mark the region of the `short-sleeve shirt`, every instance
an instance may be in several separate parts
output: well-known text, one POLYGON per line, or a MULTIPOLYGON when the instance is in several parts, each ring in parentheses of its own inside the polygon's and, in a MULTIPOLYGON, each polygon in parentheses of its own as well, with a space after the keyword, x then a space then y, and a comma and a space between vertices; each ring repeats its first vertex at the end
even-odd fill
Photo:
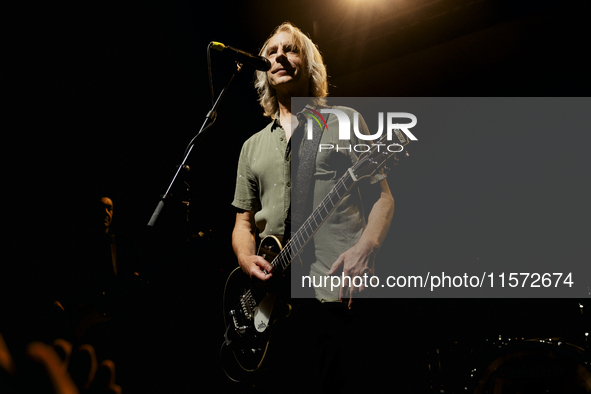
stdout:
POLYGON ((290 187, 291 151, 288 146, 284 130, 276 117, 273 121, 262 130, 251 137, 243 144, 238 165, 235 193, 232 205, 239 209, 255 211, 255 222, 261 237, 272 235, 284 235, 284 223, 290 203, 290 187))
MULTIPOLYGON (((284 133, 277 116, 270 124, 245 142, 242 149, 238 166, 235 195, 232 205, 240 209, 255 211, 255 222, 261 237, 272 235, 283 235, 284 223, 291 199, 291 177, 290 170, 291 152, 284 133)), ((357 186, 343 198, 314 235, 314 251, 315 261, 310 264, 310 277, 324 277, 339 255, 357 243, 366 225, 362 199, 363 192, 357 186)), ((360 141, 352 131, 350 140, 339 140, 339 124, 336 116, 328 116, 327 128, 323 133, 320 143, 320 148, 316 158, 316 169, 312 180, 313 200, 312 207, 318 206, 325 197, 349 168, 357 162, 364 149, 355 149, 355 146, 372 143, 368 141, 360 141)), ((316 288, 316 297, 323 301, 333 301, 338 300, 339 289, 316 288)), ((376 184, 387 177, 381 171, 370 178, 367 183, 376 184)), ((364 119, 359 115, 359 130, 365 134, 369 134, 364 119)), ((352 119, 354 110, 346 107, 334 107, 344 112, 352 119)))

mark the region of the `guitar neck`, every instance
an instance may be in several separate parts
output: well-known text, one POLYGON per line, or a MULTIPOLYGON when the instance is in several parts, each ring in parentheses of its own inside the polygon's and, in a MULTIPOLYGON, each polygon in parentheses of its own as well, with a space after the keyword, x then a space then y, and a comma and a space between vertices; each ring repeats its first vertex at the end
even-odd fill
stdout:
POLYGON ((397 161, 396 153, 401 153, 401 157, 409 157, 407 150, 402 153, 403 147, 409 143, 409 141, 400 130, 394 130, 398 142, 391 143, 387 148, 383 148, 388 141, 387 135, 382 136, 377 142, 372 145, 370 151, 365 152, 353 166, 349 168, 332 189, 325 197, 321 203, 313 212, 287 243, 273 261, 272 264, 282 272, 289 266, 293 257, 297 256, 340 201, 358 181, 358 180, 373 175, 388 160, 393 159, 397 161), (401 149, 391 150, 390 146, 397 146, 401 149))
POLYGON ((347 171, 303 224, 286 244, 280 253, 274 260, 272 264, 282 272, 289 266, 293 257, 297 256, 341 200, 354 185, 356 181, 350 171, 347 171))

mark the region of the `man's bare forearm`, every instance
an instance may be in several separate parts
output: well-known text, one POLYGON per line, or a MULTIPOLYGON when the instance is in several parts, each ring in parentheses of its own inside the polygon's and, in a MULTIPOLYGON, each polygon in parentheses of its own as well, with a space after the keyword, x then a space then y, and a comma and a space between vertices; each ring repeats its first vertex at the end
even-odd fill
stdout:
POLYGON ((232 244, 234 252, 240 263, 240 260, 256 254, 256 245, 253 224, 251 219, 253 215, 251 212, 242 212, 237 214, 234 229, 232 235, 232 244))
POLYGON ((386 180, 380 182, 381 189, 380 196, 373 205, 369 215, 367 225, 358 243, 373 252, 377 252, 383 243, 390 227, 394 212, 395 204, 386 180))
POLYGON ((232 243, 235 255, 237 256, 238 262, 243 271, 250 276, 263 280, 267 280, 273 275, 271 273, 273 266, 260 256, 256 255, 255 229, 254 220, 254 212, 250 211, 245 211, 237 214, 236 221, 232 235, 232 243))
POLYGON ((255 242, 254 237, 251 233, 243 230, 238 229, 234 229, 232 236, 232 244, 234 252, 239 261, 242 258, 256 254, 256 246, 255 242))

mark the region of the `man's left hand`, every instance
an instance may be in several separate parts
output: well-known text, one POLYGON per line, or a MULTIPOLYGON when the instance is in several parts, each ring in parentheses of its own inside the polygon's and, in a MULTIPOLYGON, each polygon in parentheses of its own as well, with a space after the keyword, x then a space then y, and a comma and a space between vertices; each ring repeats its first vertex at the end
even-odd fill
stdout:
POLYGON ((363 276, 370 277, 374 274, 374 263, 375 253, 373 248, 364 246, 359 243, 342 254, 333 264, 327 274, 332 275, 342 268, 344 276, 350 278, 353 285, 355 277, 361 277, 361 286, 358 287, 354 285, 347 288, 343 282, 339 294, 339 299, 342 303, 348 293, 349 298, 348 303, 348 308, 351 309, 353 298, 355 293, 360 293, 366 290, 363 276))

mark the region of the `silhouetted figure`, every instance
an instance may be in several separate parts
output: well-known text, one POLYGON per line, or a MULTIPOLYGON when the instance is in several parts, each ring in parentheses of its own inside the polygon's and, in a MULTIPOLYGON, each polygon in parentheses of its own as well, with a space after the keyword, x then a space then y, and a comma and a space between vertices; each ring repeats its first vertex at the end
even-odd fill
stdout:
POLYGON ((72 249, 66 275, 64 288, 61 292, 61 296, 55 301, 55 305, 66 313, 68 319, 75 338, 79 338, 83 336, 87 329, 95 324, 109 320, 117 311, 121 299, 140 279, 137 271, 135 250, 130 242, 123 237, 117 236, 111 232, 113 220, 114 205, 112 199, 108 197, 103 197, 94 202, 89 212, 88 220, 73 237, 73 242, 66 242, 72 249))

